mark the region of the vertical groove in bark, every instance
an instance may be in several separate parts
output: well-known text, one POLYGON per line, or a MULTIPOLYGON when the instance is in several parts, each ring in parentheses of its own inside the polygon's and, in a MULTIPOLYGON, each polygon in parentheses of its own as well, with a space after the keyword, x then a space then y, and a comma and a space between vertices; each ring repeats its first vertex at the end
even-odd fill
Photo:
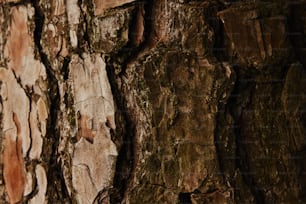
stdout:
POLYGON ((48 119, 47 134, 47 139, 44 145, 45 150, 44 153, 44 157, 48 164, 48 168, 47 175, 48 181, 54 181, 52 182, 48 182, 47 192, 46 193, 47 199, 50 203, 59 201, 66 202, 71 202, 65 183, 62 173, 62 169, 58 161, 58 155, 57 153, 59 141, 59 132, 57 128, 58 118, 58 114, 57 110, 59 110, 60 102, 58 83, 51 65, 46 54, 43 51, 41 43, 42 32, 45 21, 45 16, 41 8, 39 0, 33 0, 33 6, 35 9, 35 22, 34 39, 40 58, 46 69, 47 76, 49 85, 49 93, 50 107, 49 105, 50 118, 48 119))
MULTIPOLYGON (((258 187, 254 182, 252 178, 252 169, 249 168, 247 162, 248 164, 247 159, 245 156, 247 154, 247 150, 244 146, 242 140, 240 132, 241 124, 241 115, 239 115, 234 118, 235 133, 236 139, 236 143, 237 148, 236 152, 237 156, 236 164, 241 174, 244 183, 249 189, 253 196, 253 197, 258 204, 264 202, 263 195, 263 194, 258 187)), ((241 93, 241 89, 246 95, 241 97, 246 97, 246 98, 242 100, 246 101, 251 100, 250 98, 252 94, 252 90, 255 86, 256 85, 251 82, 247 82, 246 84, 240 81, 244 80, 244 76, 238 73, 240 72, 238 70, 237 79, 237 89, 241 88, 240 92, 239 90, 234 90, 233 94, 237 94, 241 93)), ((236 112, 239 111, 243 112, 243 109, 247 108, 248 104, 237 104, 237 98, 236 101, 234 96, 233 101, 233 105, 232 110, 236 112), (241 109, 241 110, 237 110, 237 109, 241 109)), ((246 79, 249 80, 251 79, 246 79)))
POLYGON ((133 140, 135 129, 133 122, 127 111, 127 109, 124 97, 120 92, 117 85, 116 80, 115 67, 109 66, 107 68, 108 72, 108 76, 112 88, 112 92, 114 96, 117 109, 116 114, 116 124, 122 124, 119 130, 116 130, 116 132, 113 132, 114 139, 113 140, 117 143, 120 148, 116 164, 116 168, 115 172, 113 188, 110 195, 111 203, 121 203, 130 181, 132 171, 134 167, 133 164, 133 159, 134 155, 133 148, 133 140))
POLYGON ((262 2, 228 1, 162 0, 147 1, 121 0, 114 1, 78 0, 0 0, 0 153, 0 202, 7 203, 113 203, 276 203, 300 203, 305 201, 305 137, 306 84, 305 59, 305 1, 269 1, 262 2))

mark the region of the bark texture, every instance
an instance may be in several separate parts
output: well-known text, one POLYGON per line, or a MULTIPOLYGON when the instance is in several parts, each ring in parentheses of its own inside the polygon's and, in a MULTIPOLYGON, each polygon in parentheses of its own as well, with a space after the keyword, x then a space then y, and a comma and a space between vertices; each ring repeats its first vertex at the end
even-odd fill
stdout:
POLYGON ((214 203, 306 203, 306 91, 306 48, 306 2, 301 0, 290 1, 156 0, 152 1, 134 0, 0 0, 0 194, 0 203, 78 203, 82 204, 115 203, 140 204, 165 203, 193 204, 214 203))

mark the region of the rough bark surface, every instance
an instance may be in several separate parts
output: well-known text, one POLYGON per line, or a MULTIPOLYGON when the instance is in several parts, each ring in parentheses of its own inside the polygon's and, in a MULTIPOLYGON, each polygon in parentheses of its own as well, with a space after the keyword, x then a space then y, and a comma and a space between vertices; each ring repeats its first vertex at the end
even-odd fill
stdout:
POLYGON ((225 203, 306 203, 306 113, 306 67, 305 55, 306 31, 305 26, 306 4, 303 0, 291 1, 156 0, 152 1, 138 0, 0 0, 0 194, 0 203, 78 203, 83 204, 96 203, 178 203, 182 204, 225 203))

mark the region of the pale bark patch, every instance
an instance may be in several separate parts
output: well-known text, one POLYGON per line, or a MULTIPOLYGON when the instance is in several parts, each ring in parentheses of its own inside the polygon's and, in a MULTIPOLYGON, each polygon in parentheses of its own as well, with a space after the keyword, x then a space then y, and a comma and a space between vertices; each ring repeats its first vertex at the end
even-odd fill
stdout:
POLYGON ((71 86, 74 94, 75 108, 78 120, 78 125, 77 142, 74 146, 72 157, 72 183, 76 193, 76 197, 79 203, 92 203, 99 191, 111 186, 115 170, 115 165, 117 154, 117 149, 110 136, 110 132, 109 128, 115 128, 114 113, 114 102, 106 72, 106 66, 102 59, 98 54, 94 55, 83 54, 83 60, 76 55, 73 56, 70 65, 70 78, 72 82, 71 86))
POLYGON ((106 9, 108 9, 120 6, 125 4, 128 3, 135 1, 136 0, 94 0, 94 13, 95 15, 99 15, 103 14, 106 9))

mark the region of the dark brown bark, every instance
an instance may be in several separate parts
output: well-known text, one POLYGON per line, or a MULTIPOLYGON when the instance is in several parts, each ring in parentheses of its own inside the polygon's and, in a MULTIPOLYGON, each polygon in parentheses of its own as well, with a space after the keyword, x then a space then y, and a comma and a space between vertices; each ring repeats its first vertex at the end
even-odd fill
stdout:
POLYGON ((36 0, 30 1, 0 0, 0 111, 1 142, 0 203, 194 203, 306 203, 305 189, 306 99, 306 77, 304 53, 305 39, 305 1, 200 1, 168 0, 141 1, 127 0, 108 1, 70 0, 36 0))

